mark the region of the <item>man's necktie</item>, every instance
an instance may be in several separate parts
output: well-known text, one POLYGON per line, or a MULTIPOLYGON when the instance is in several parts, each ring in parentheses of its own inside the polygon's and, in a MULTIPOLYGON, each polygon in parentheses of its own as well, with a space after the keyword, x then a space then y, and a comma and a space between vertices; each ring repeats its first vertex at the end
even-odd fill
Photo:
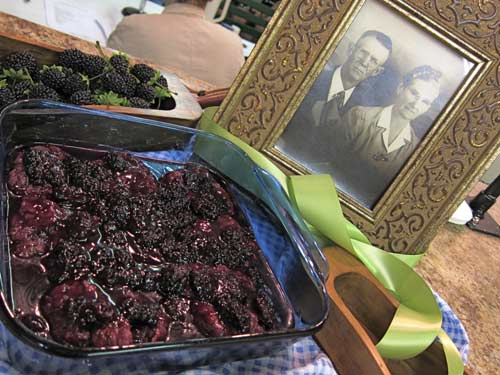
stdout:
POLYGON ((337 104, 337 107, 340 114, 344 106, 345 92, 346 91, 342 91, 338 93, 331 99, 334 100, 335 100, 337 104))
POLYGON ((341 91, 333 96, 328 102, 326 102, 321 115, 320 126, 327 126, 332 123, 336 121, 340 118, 342 111, 344 105, 345 91, 341 91))

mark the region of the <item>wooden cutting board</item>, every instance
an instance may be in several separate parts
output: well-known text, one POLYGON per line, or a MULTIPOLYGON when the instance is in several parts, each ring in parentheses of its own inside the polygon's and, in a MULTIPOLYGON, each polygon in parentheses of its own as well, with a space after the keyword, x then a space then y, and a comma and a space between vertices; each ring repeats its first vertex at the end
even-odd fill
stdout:
MULTIPOLYGON (((87 53, 97 54, 97 50, 92 43, 57 31, 40 25, 36 25, 24 20, 0 12, 0 59, 12 52, 29 51, 35 56, 40 66, 45 65, 51 65, 56 63, 60 52, 67 48, 77 48, 87 53), (6 25, 5 21, 12 18, 16 20, 10 29, 6 25), (15 33, 20 29, 20 25, 24 25, 23 33, 15 33)), ((87 106, 91 108, 142 117, 168 122, 191 127, 195 126, 202 113, 202 108, 191 91, 198 89, 212 89, 210 85, 203 85, 197 80, 192 81, 193 88, 188 88, 176 74, 161 66, 148 63, 147 64, 160 71, 167 79, 170 89, 178 94, 174 96, 176 103, 176 108, 169 110, 141 109, 137 108, 113 106, 87 106)), ((145 61, 130 56, 132 64, 145 61)), ((114 52, 112 50, 104 48, 104 53, 109 56, 114 52)))

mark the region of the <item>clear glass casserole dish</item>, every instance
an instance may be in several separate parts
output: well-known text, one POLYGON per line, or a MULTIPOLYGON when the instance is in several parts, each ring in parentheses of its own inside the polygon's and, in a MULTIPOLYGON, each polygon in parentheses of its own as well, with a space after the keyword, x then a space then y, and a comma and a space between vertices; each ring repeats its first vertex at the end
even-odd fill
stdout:
MULTIPOLYGON (((80 373, 115 365, 130 366, 128 370, 140 368, 149 371, 171 368, 178 369, 268 355, 305 336, 311 335, 322 326, 328 314, 328 298, 323 284, 328 272, 327 263, 299 215, 290 204, 282 188, 274 178, 258 167, 237 148, 221 138, 205 132, 154 121, 90 110, 62 104, 39 101, 24 101, 8 107, 0 115, 1 165, 1 244, 2 248, 0 268, 1 296, 0 314, 3 345, 9 362, 26 372, 48 373, 69 371, 80 373), (160 342, 108 348, 74 348, 37 336, 15 317, 16 302, 12 275, 11 258, 7 234, 8 200, 6 182, 8 155, 17 148, 36 143, 48 143, 66 146, 115 151, 125 151, 145 160, 160 159, 164 161, 190 163, 203 165, 223 176, 229 183, 238 203, 242 206, 266 260, 281 289, 294 321, 290 327, 271 332, 221 337, 197 338, 174 342, 160 342)), ((153 163, 146 163, 157 177, 166 172, 153 163)))

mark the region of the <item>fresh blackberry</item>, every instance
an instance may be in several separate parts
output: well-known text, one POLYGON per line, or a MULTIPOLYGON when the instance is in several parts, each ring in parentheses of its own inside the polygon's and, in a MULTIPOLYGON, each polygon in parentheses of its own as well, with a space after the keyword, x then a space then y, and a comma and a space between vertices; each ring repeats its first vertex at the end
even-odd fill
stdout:
POLYGON ((61 99, 58 93, 53 89, 44 85, 43 83, 36 83, 29 88, 28 97, 31 99, 45 99, 55 101, 61 101, 61 99))
POLYGON ((156 84, 161 86, 162 86, 162 87, 167 89, 168 88, 168 84, 167 79, 163 76, 161 76, 157 79, 156 84))
POLYGON ((150 103, 143 99, 138 97, 133 97, 129 99, 129 103, 131 107, 140 108, 150 108, 150 103))
POLYGON ((81 90, 83 91, 78 91, 73 93, 69 98, 69 102, 76 105, 90 105, 94 104, 94 101, 90 90, 81 90))
POLYGON ((22 81, 18 83, 17 83, 13 86, 11 90, 14 96, 16 101, 29 98, 28 97, 28 92, 32 85, 29 81, 22 81))
POLYGON ((54 67, 49 67, 45 68, 40 72, 39 76, 42 83, 51 88, 58 91, 62 89, 64 79, 66 78, 66 74, 63 72, 62 67, 52 66, 54 67))
POLYGON ((103 57, 95 55, 84 54, 84 56, 81 61, 80 66, 80 71, 84 74, 91 78, 103 73, 105 68, 107 64, 106 60, 103 57))
POLYGON ((127 74, 128 72, 129 66, 129 62, 128 57, 122 54, 113 54, 110 59, 109 62, 116 72, 122 74, 127 74))
POLYGON ((11 90, 10 89, 5 87, 0 89, 0 109, 7 105, 12 103, 15 101, 15 97, 11 90))
POLYGON ((125 81, 127 88, 127 97, 133 97, 136 90, 137 84, 139 83, 137 79, 133 75, 129 74, 124 74, 123 77, 125 81))
POLYGON ((129 96, 130 89, 127 82, 122 75, 115 72, 109 72, 105 73, 101 79, 102 84, 105 90, 114 92, 116 94, 124 96, 129 96))
POLYGON ((61 90, 65 95, 70 96, 74 93, 79 91, 83 91, 88 90, 88 86, 87 81, 84 76, 78 73, 73 73, 64 79, 61 85, 61 90))
POLYGON ((146 83, 139 83, 136 88, 135 95, 136 97, 141 98, 147 102, 150 103, 154 100, 155 96, 155 92, 154 88, 146 83))
POLYGON ((91 79, 93 80, 89 80, 89 90, 93 93, 104 91, 101 80, 99 79, 91 79))
POLYGON ((81 51, 77 49, 66 49, 59 55, 58 60, 58 65, 71 69, 75 72, 81 71, 81 68, 86 57, 86 54, 81 51))
POLYGON ((152 79, 155 75, 155 70, 145 64, 135 64, 131 69, 131 73, 143 83, 146 83, 152 79))
POLYGON ((34 80, 37 78, 38 69, 37 66, 37 62, 33 54, 24 50, 23 52, 15 52, 8 55, 4 60, 3 67, 8 69, 11 68, 17 71, 20 70, 26 69, 34 80))

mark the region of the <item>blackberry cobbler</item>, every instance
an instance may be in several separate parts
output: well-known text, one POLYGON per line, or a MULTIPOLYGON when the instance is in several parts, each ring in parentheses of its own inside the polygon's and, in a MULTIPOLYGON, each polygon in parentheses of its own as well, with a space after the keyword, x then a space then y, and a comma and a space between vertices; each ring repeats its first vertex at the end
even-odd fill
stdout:
POLYGON ((259 333, 284 328, 290 323, 282 312, 273 276, 267 273, 260 251, 249 225, 220 177, 201 166, 185 164, 157 179, 142 161, 126 153, 64 148, 53 145, 37 145, 18 149, 13 156, 8 178, 9 198, 9 237, 16 316, 35 333, 63 344, 79 347, 107 347, 195 338, 259 333))

